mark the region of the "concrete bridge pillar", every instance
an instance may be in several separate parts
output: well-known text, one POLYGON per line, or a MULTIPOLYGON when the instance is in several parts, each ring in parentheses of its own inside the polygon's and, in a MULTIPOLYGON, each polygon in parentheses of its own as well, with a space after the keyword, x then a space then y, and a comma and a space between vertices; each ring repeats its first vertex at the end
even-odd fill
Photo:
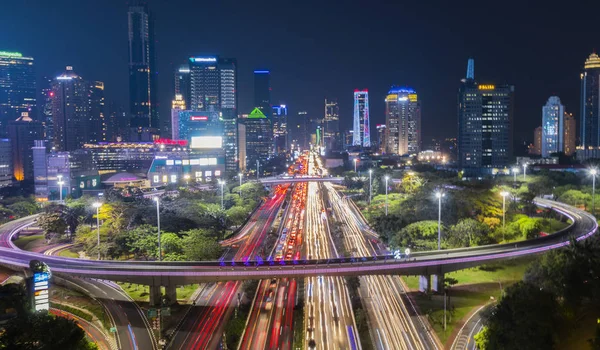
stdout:
POLYGON ((419 277, 419 291, 424 292, 430 292, 431 287, 430 278, 432 276, 428 275, 422 275, 420 276, 419 277))
POLYGON ((443 292, 444 288, 444 281, 445 275, 443 274, 437 274, 432 276, 432 278, 431 289, 436 292, 443 292))
POLYGON ((176 304, 177 302, 176 288, 178 288, 174 285, 172 286, 165 286, 165 294, 166 296, 169 300, 171 304, 176 304))
POLYGON ((150 306, 160 306, 161 304, 161 294, 162 296, 161 290, 161 286, 151 286, 153 285, 149 286, 149 302, 150 306))

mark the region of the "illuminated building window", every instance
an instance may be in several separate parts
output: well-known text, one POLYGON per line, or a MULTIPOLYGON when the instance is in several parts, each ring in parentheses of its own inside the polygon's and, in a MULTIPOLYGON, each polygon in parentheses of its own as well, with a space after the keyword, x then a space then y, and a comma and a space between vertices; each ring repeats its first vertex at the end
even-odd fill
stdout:
POLYGON ((177 181, 177 175, 171 175, 171 181, 172 183, 176 183, 177 181))
POLYGON ((164 183, 168 182, 168 177, 167 175, 163 175, 162 180, 163 184, 164 183))
POLYGON ((153 182, 159 182, 159 175, 154 175, 153 178, 153 182))
POLYGON ((220 176, 221 175, 221 171, 220 170, 216 170, 215 172, 215 176, 220 176))

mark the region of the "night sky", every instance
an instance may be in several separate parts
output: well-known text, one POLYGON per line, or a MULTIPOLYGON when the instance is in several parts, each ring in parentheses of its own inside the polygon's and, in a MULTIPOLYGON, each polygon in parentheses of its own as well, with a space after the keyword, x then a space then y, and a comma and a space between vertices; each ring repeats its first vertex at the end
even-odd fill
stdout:
MULTIPOLYGON (((551 94, 558 94, 569 112, 579 117, 579 74, 588 55, 596 48, 600 48, 600 1, 545 2, 541 1, 511 1, 493 2, 493 6, 487 1, 353 1, 275 1, 214 0, 210 1, 166 0, 149 0, 150 9, 155 13, 161 116, 168 115, 173 92, 173 69, 192 55, 211 54, 237 58, 239 66, 239 113, 248 113, 252 106, 252 73, 254 68, 266 68, 272 71, 273 103, 287 103, 293 115, 300 109, 322 117, 324 96, 337 97, 340 103, 341 123, 344 128, 351 126, 353 89, 366 87, 370 93, 371 127, 384 122, 384 97, 391 84, 415 87, 422 101, 423 138, 456 136, 456 97, 460 79, 464 77, 468 57, 475 57, 475 78, 480 83, 509 83, 516 86, 515 140, 532 140, 533 128, 541 124, 541 108, 551 94)), ((127 36, 127 2, 123 0, 3 0, 0 6, 0 50, 18 51, 35 58, 38 76, 59 74, 67 64, 86 79, 105 81, 108 100, 127 106, 128 97, 127 36)))

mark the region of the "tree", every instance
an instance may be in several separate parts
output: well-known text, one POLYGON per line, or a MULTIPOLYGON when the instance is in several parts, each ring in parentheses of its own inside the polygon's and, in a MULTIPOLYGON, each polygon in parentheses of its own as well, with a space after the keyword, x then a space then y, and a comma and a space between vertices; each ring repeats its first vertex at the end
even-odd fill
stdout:
POLYGON ((37 213, 39 209, 38 205, 29 201, 19 201, 7 206, 7 208, 13 212, 17 216, 21 217, 31 215, 37 213))
POLYGON ((44 231, 45 236, 48 240, 52 239, 55 235, 60 236, 64 234, 67 228, 67 224, 60 212, 52 212, 50 213, 44 213, 40 215, 37 221, 37 225, 44 231))
POLYGON ((0 349, 23 350, 32 350, 36 349, 45 350, 92 350, 97 349, 96 345, 87 341, 85 337, 85 332, 74 321, 42 313, 35 313, 31 314, 23 314, 16 318, 9 321, 4 327, 4 332, 0 334, 0 349))
POLYGON ((180 237, 173 233, 168 232, 164 232, 161 236, 161 241, 163 256, 163 261, 184 261, 185 257, 183 253, 183 241, 180 237))
POLYGON ((446 240, 451 247, 467 247, 485 244, 490 242, 489 232, 489 228, 485 225, 476 220, 469 218, 460 220, 456 225, 451 226, 448 232, 446 240))
POLYGON ((398 231, 390 240, 390 246, 394 248, 402 248, 409 247, 413 249, 420 250, 436 249, 437 247, 438 221, 429 220, 427 221, 419 221, 411 224, 398 231))
POLYGON ((221 246, 215 238, 210 236, 204 229, 194 229, 181 233, 184 235, 183 242, 183 251, 187 259, 191 261, 216 260, 221 256, 223 248, 221 246))
POLYGON ((553 349, 555 342, 554 337, 556 326, 560 321, 558 314, 559 306, 554 295, 530 283, 519 282, 506 289, 506 294, 495 308, 487 322, 487 326, 475 337, 479 348, 488 350, 503 349, 553 349))

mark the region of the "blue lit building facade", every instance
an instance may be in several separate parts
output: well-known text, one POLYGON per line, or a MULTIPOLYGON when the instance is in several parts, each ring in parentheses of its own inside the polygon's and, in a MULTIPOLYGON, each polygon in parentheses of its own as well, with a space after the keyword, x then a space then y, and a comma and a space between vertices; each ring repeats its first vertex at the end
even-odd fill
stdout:
POLYGON ((564 149, 564 122, 565 108, 561 103, 560 98, 556 96, 552 96, 548 100, 546 104, 542 109, 542 126, 541 153, 542 157, 548 157, 553 153, 562 152, 564 149))

